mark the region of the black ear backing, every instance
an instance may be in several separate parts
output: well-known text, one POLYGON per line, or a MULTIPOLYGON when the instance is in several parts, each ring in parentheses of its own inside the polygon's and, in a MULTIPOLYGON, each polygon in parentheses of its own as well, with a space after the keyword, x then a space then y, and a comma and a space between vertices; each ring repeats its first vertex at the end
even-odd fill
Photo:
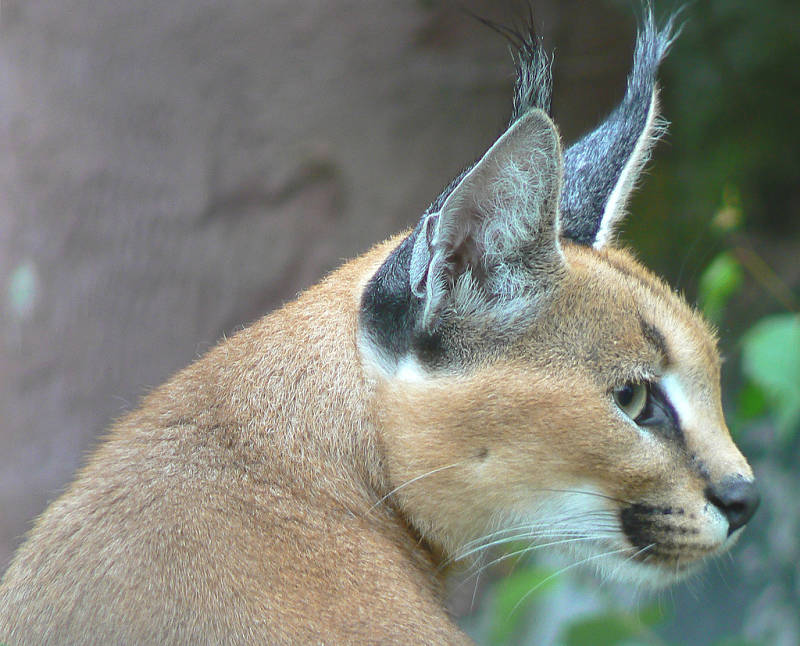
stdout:
POLYGON ((564 183, 561 205, 561 235, 576 242, 600 248, 612 240, 615 228, 625 214, 625 206, 640 174, 648 159, 653 146, 665 129, 665 124, 658 117, 656 77, 659 65, 677 34, 674 29, 675 15, 671 17, 662 29, 657 28, 652 10, 648 8, 643 24, 638 35, 632 70, 628 77, 627 88, 623 101, 599 127, 568 148, 565 154, 564 183))
POLYGON ((388 371, 409 353, 433 362, 451 353, 453 339, 465 339, 464 331, 509 336, 519 315, 531 316, 536 302, 564 267, 559 236, 599 248, 610 242, 631 191, 662 128, 657 117, 656 72, 674 37, 674 15, 660 31, 649 8, 637 41, 625 98, 604 123, 573 145, 562 159, 559 137, 547 114, 551 94, 550 61, 531 29, 528 35, 484 21, 510 40, 517 73, 512 118, 508 129, 478 163, 461 173, 433 203, 411 234, 393 251, 367 285, 362 298, 360 324, 362 335, 388 371))

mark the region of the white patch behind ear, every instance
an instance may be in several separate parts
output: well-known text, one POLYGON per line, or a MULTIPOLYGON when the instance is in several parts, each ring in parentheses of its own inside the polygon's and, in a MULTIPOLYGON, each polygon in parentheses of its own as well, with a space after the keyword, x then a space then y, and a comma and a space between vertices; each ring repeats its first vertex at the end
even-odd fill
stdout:
POLYGON ((615 228, 625 215, 625 211, 628 200, 644 167, 649 159, 653 146, 664 131, 666 126, 658 117, 658 110, 657 89, 652 92, 645 125, 637 140, 632 153, 625 164, 614 188, 609 196, 600 220, 600 226, 597 232, 593 247, 599 250, 611 241, 615 233, 615 228))

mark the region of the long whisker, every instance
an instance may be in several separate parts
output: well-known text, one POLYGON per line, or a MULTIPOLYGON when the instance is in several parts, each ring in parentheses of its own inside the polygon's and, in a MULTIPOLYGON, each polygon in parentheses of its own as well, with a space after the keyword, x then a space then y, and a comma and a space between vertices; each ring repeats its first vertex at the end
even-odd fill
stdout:
POLYGON ((522 596, 512 609, 510 614, 513 614, 522 603, 536 590, 549 581, 567 571, 591 561, 600 558, 615 555, 630 550, 630 547, 623 548, 598 554, 585 558, 560 569, 543 579, 522 596))
POLYGON ((436 468, 415 477, 405 482, 391 490, 370 507, 367 513, 369 513, 391 496, 400 490, 424 478, 434 474, 460 465, 464 463, 464 460, 458 462, 436 468))
POLYGON ((511 540, 534 538, 544 538, 550 536, 559 536, 586 533, 582 528, 572 529, 565 525, 576 520, 582 520, 593 519, 592 529, 611 530, 619 529, 615 513, 601 510, 594 512, 588 512, 580 514, 574 514, 548 519, 546 526, 542 523, 526 523, 503 528, 479 537, 464 544, 453 556, 450 560, 456 560, 464 558, 475 551, 511 540))
MULTIPOLYGON (((539 539, 553 537, 569 537, 574 538, 587 537, 585 532, 576 530, 555 529, 545 532, 535 532, 528 528, 523 528, 522 533, 517 533, 473 546, 467 549, 463 549, 452 556, 447 562, 464 559, 475 553, 487 550, 495 546, 526 539, 539 539)), ((593 537, 599 538, 613 536, 613 530, 617 529, 615 525, 610 524, 606 525, 596 525, 591 529, 612 532, 606 535, 593 534, 593 537)))
POLYGON ((491 539, 499 535, 526 529, 530 529, 532 533, 536 530, 541 529, 552 529, 558 526, 561 526, 572 521, 590 518, 604 518, 616 520, 616 513, 604 510, 599 510, 595 511, 585 512, 561 516, 548 517, 547 521, 529 522, 522 524, 505 527, 465 543, 462 547, 468 549, 477 544, 491 539))
POLYGON ((651 543, 633 553, 621 561, 614 570, 613 574, 608 578, 611 580, 615 579, 617 574, 623 566, 634 560, 638 556, 643 553, 655 547, 656 543, 651 543))
MULTIPOLYGON (((557 537, 557 540, 552 541, 545 543, 533 543, 525 549, 544 547, 556 545, 576 540, 585 540, 595 538, 604 538, 612 536, 614 534, 594 534, 590 537, 584 533, 575 532, 573 535, 563 532, 552 532, 548 534, 542 534, 534 536, 535 539, 541 539, 551 537, 557 537)), ((482 551, 487 551, 493 547, 532 538, 529 533, 521 533, 483 545, 474 548, 463 554, 459 554, 458 559, 464 559, 474 553, 482 551)))
POLYGON ((470 613, 473 610, 475 603, 477 593, 480 579, 480 573, 478 573, 475 578, 475 584, 470 605, 470 613))
POLYGON ((621 503, 627 505, 633 504, 632 502, 625 499, 621 499, 594 491, 571 489, 540 488, 535 491, 558 493, 574 493, 597 497, 615 502, 621 503))
POLYGON ((596 540, 600 538, 615 538, 614 534, 605 535, 599 534, 592 536, 578 536, 566 539, 544 543, 530 545, 524 548, 504 554, 480 566, 476 571, 469 574, 467 578, 475 575, 503 561, 541 549, 561 545, 596 540))

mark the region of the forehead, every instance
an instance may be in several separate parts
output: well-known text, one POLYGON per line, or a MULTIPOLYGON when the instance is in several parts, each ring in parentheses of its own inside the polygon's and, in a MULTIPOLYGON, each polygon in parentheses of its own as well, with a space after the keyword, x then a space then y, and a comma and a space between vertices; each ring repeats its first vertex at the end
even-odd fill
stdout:
POLYGON ((641 377, 679 366, 690 378, 694 376, 707 380, 719 374, 719 362, 715 336, 702 317, 665 283, 647 270, 623 250, 607 248, 600 250, 564 242, 563 249, 568 269, 560 286, 554 293, 546 315, 539 318, 525 341, 531 355, 540 355, 548 344, 551 352, 560 348, 565 357, 571 356, 575 364, 589 364, 595 369, 604 373, 603 378, 613 378, 616 373, 640 373, 641 377))

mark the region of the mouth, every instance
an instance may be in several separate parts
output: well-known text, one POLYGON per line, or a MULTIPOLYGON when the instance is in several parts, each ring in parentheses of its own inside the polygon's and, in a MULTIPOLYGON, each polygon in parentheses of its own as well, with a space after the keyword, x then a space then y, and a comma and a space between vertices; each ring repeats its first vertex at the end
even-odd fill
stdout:
POLYGON ((695 570, 698 564, 706 558, 719 555, 730 547, 738 537, 739 532, 727 536, 727 523, 714 518, 699 519, 697 514, 688 512, 680 507, 657 506, 644 504, 633 504, 620 511, 620 523, 626 539, 637 551, 630 560, 662 570, 681 578, 695 570))

